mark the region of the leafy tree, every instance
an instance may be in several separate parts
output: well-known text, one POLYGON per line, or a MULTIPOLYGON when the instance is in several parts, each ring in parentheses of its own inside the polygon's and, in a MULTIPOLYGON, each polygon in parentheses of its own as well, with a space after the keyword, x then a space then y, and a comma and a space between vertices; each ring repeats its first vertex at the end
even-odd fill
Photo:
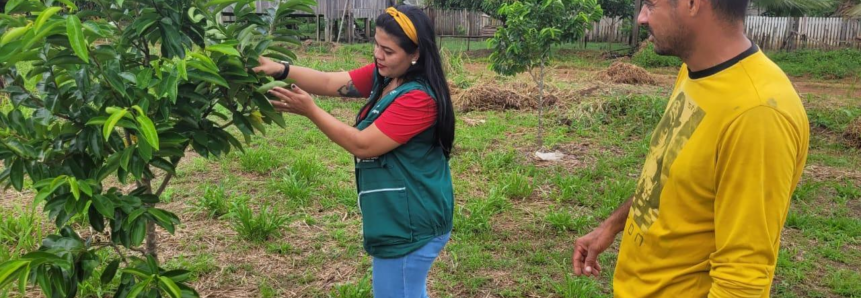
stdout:
POLYGON ((505 16, 499 13, 501 6, 505 4, 514 2, 514 0, 429 0, 428 5, 431 7, 446 9, 450 9, 480 11, 496 19, 502 20, 504 24, 506 20, 505 16))
POLYGON ((552 54, 551 47, 566 42, 574 41, 582 37, 586 28, 602 17, 602 11, 595 0, 518 0, 508 4, 503 4, 498 13, 507 19, 506 27, 500 28, 488 42, 493 51, 490 56, 491 63, 490 68, 501 75, 513 75, 524 72, 528 72, 539 89, 539 113, 538 144, 539 148, 543 146, 542 131, 544 75, 552 54))
POLYGON ((598 2, 600 6, 603 11, 604 16, 612 18, 616 18, 629 19, 633 17, 634 11, 634 2, 631 0, 599 0, 598 2))
POLYGON ((296 57, 282 45, 286 42, 298 43, 295 32, 283 28, 295 21, 288 16, 297 10, 310 12, 314 0, 288 0, 263 15, 256 14, 253 0, 94 0, 79 7, 71 0, 8 0, 0 17, 0 73, 7 85, 2 90, 12 105, 10 112, 0 114, 0 159, 4 160, 0 182, 19 191, 35 190, 34 204, 42 205, 57 227, 57 233, 46 237, 38 250, 0 264, 0 289, 17 282, 22 293, 28 284, 36 284, 46 297, 76 297, 79 285, 99 270, 105 287, 120 274, 119 285, 112 297, 197 297, 197 293, 185 284, 190 274, 183 270, 167 271, 158 264, 155 225, 173 234, 179 222, 179 217, 158 207, 159 199, 189 147, 204 157, 223 155, 243 145, 225 129, 234 125, 247 141, 252 134, 265 131, 265 123, 285 124, 269 103, 264 88, 258 88, 262 79, 248 69, 257 65, 257 57, 264 53, 278 60, 296 57), (237 22, 225 25, 220 21, 221 11, 232 5, 237 22), (107 240, 99 240, 98 234, 108 235, 107 240))

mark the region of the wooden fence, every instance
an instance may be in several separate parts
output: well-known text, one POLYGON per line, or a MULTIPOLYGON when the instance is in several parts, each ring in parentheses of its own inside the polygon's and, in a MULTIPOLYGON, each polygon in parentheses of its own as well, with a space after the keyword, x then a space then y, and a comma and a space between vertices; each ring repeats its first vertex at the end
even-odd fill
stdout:
POLYGON ((840 18, 823 18, 803 17, 799 18, 751 16, 747 18, 746 29, 747 35, 758 44, 767 49, 816 49, 861 48, 861 20, 856 20, 840 18))
POLYGON ((460 36, 465 37, 470 36, 474 37, 491 35, 495 30, 494 28, 502 25, 501 21, 493 19, 483 13, 475 11, 459 10, 446 10, 426 8, 424 12, 433 20, 435 28, 435 33, 440 36, 460 36))
MULTIPOLYGON (((792 17, 776 17, 748 16, 745 24, 747 36, 763 49, 772 50, 819 49, 829 50, 843 48, 854 48, 861 49, 861 20, 838 18, 792 17)), ((594 24, 592 29, 587 32, 586 36, 590 42, 628 42, 628 33, 624 25, 624 21, 605 18, 594 24)))
POLYGON ((594 24, 591 30, 587 30, 585 36, 589 41, 598 42, 608 42, 627 43, 630 35, 629 30, 625 30, 624 26, 626 22, 624 19, 616 18, 610 18, 606 17, 594 24))

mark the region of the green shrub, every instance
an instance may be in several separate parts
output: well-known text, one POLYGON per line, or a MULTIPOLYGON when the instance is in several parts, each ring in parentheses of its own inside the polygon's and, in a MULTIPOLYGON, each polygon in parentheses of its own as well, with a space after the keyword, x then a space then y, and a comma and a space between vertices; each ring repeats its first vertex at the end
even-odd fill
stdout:
POLYGON ((642 49, 632 56, 632 62, 637 65, 643 67, 651 68, 662 67, 679 67, 682 65, 682 61, 678 57, 670 56, 662 56, 657 54, 654 50, 654 45, 649 42, 648 46, 642 49))

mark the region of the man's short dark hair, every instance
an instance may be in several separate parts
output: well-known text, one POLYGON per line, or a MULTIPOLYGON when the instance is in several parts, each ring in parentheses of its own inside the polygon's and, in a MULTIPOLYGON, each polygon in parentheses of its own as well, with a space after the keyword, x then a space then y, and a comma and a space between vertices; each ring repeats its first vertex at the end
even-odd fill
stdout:
POLYGON ((724 19, 731 22, 743 21, 746 15, 749 4, 749 0, 710 0, 713 8, 718 15, 724 19))

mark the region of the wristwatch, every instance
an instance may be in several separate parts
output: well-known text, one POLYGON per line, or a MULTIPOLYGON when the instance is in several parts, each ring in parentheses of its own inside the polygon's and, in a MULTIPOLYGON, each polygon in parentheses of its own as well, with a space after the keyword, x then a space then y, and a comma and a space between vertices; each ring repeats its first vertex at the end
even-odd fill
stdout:
POLYGON ((278 63, 281 63, 283 66, 284 64, 284 70, 278 75, 273 78, 277 80, 282 80, 286 79, 289 73, 290 67, 290 65, 288 61, 283 61, 283 60, 278 63))

